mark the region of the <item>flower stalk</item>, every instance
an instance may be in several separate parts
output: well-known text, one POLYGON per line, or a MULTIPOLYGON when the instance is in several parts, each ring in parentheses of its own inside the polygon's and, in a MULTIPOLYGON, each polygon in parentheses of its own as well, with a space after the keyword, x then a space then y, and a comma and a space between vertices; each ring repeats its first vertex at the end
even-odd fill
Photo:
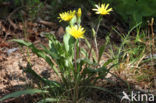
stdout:
POLYGON ((95 5, 96 8, 95 8, 91 10, 95 11, 95 13, 100 15, 98 19, 98 23, 96 29, 96 31, 93 30, 95 29, 92 29, 94 40, 96 51, 97 61, 98 59, 98 53, 99 53, 97 39, 97 33, 99 29, 102 19, 102 16, 105 15, 110 14, 110 13, 112 10, 112 8, 108 8, 109 6, 109 4, 100 4, 102 5, 98 4, 100 5, 95 5))
POLYGON ((100 15, 99 17, 97 26, 96 31, 93 31, 94 33, 93 32, 94 36, 94 41, 96 49, 97 60, 98 58, 98 53, 99 53, 97 40, 97 34, 102 20, 102 16, 100 15))

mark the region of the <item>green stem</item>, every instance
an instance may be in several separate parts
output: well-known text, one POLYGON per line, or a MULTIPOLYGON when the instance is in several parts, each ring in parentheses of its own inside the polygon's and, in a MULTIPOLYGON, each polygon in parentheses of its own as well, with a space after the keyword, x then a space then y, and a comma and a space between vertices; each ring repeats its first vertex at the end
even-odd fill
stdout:
POLYGON ((96 51, 96 55, 98 59, 98 52, 99 54, 98 47, 97 41, 95 36, 94 40, 96 51))
POLYGON ((77 56, 78 53, 76 53, 80 51, 77 51, 78 47, 78 45, 79 41, 77 40, 76 39, 75 45, 74 52, 75 50, 75 55, 74 59, 75 65, 75 74, 74 72, 75 76, 74 74, 75 79, 74 83, 75 81, 74 92, 74 103, 76 103, 78 98, 78 80, 77 82, 78 78, 77 80, 78 70, 77 65, 76 60, 77 62, 77 58, 78 54, 77 56))
POLYGON ((76 64, 77 58, 77 42, 76 40, 74 50, 75 54, 74 52, 75 56, 74 57, 75 69, 75 73, 77 70, 77 62, 76 64))
POLYGON ((96 34, 94 38, 94 41, 96 49, 96 54, 98 60, 98 53, 99 53, 98 49, 97 36, 98 31, 102 20, 102 16, 99 16, 98 21, 97 27, 96 30, 96 34))
POLYGON ((96 35, 99 29, 100 25, 100 24, 102 20, 102 16, 99 16, 98 21, 97 27, 96 30, 96 35))

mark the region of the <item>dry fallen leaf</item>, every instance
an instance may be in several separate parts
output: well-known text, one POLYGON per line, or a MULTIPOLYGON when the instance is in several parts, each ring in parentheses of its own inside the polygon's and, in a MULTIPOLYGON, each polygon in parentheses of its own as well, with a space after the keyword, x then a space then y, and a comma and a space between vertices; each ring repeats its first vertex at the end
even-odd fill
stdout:
POLYGON ((65 32, 63 27, 61 25, 56 33, 56 36, 60 38, 63 38, 63 36, 65 32))

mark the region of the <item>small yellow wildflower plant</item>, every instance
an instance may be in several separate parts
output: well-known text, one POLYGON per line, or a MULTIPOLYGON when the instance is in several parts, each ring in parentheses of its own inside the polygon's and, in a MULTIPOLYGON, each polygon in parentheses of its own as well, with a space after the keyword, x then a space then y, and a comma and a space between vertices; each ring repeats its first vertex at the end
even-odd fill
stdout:
POLYGON ((68 31, 69 29, 69 34, 73 36, 75 39, 84 38, 84 35, 85 31, 83 27, 77 25, 73 26, 69 27, 68 31))
POLYGON ((60 22, 63 21, 70 21, 75 15, 76 11, 74 11, 76 10, 72 11, 71 10, 66 12, 60 13, 58 18, 61 19, 60 22))
POLYGON ((100 4, 102 5, 98 4, 100 5, 94 5, 98 8, 94 9, 91 10, 96 11, 96 14, 105 15, 109 14, 112 10, 112 8, 109 8, 108 10, 109 4, 105 5, 107 4, 100 4))
MULTIPOLYGON (((46 37, 48 38, 49 42, 49 47, 42 45, 41 48, 37 48, 33 43, 18 39, 11 40, 18 43, 23 46, 26 46, 31 49, 33 53, 34 53, 39 57, 43 58, 49 65, 53 70, 55 73, 57 78, 59 78, 59 82, 57 79, 56 81, 51 79, 50 80, 40 76, 32 69, 33 64, 32 66, 31 62, 28 62, 25 72, 29 73, 35 77, 35 81, 37 78, 40 83, 38 83, 38 88, 40 89, 29 89, 21 91, 18 91, 0 98, 0 102, 4 101, 6 99, 14 97, 17 97, 21 95, 30 94, 40 93, 43 98, 38 102, 54 102, 71 101, 71 103, 79 103, 76 101, 80 101, 83 98, 85 98, 89 96, 85 94, 91 93, 91 89, 103 88, 97 86, 97 83, 105 78, 109 72, 109 71, 113 66, 109 65, 111 66, 108 68, 106 67, 108 63, 108 62, 113 59, 109 59, 104 65, 99 64, 104 51, 105 46, 109 43, 109 41, 107 42, 99 48, 97 46, 96 36, 98 29, 100 25, 100 22, 98 23, 96 31, 92 29, 94 36, 93 35, 96 47, 96 51, 93 49, 94 45, 94 43, 90 43, 84 35, 85 31, 86 31, 81 25, 81 18, 82 12, 80 7, 78 10, 71 10, 66 12, 60 13, 58 18, 62 21, 67 21, 68 23, 65 29, 65 33, 63 37, 63 41, 61 42, 57 40, 54 34, 47 34, 46 37), (84 39, 84 42, 87 47, 81 47, 81 38, 84 39), (40 84, 44 84, 42 88, 39 88, 42 85, 40 84), (94 53, 97 52, 97 54, 94 53), (97 51, 100 50, 99 52, 97 51), (90 53, 87 52, 89 51, 90 53), (73 98, 70 97, 72 96, 73 98)), ((99 21, 103 20, 101 15, 108 14, 113 9, 107 9, 109 5, 107 3, 106 7, 103 3, 101 6, 97 6, 98 9, 94 9, 97 11, 97 14, 102 14, 98 17, 101 17, 99 21)))

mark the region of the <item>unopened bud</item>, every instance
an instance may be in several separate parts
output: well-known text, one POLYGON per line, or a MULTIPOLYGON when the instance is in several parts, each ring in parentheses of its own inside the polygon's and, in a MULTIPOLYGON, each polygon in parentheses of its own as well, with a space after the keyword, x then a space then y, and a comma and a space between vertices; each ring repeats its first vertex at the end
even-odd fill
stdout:
POLYGON ((79 8, 77 14, 78 17, 81 17, 82 13, 81 8, 79 8))

